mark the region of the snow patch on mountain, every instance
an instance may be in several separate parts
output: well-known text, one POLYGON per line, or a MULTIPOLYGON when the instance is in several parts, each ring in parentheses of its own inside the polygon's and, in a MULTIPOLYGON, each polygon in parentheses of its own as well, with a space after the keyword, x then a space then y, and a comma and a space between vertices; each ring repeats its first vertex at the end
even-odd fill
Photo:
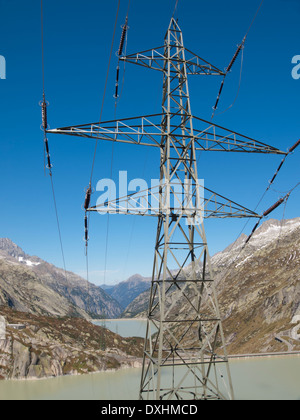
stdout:
POLYGON ((40 265, 42 263, 35 263, 29 260, 24 259, 23 257, 19 257, 18 260, 19 262, 24 263, 28 266, 31 267, 40 265))
MULTIPOLYGON (((268 220, 262 224, 260 228, 256 231, 247 245, 245 246, 248 235, 243 234, 232 244, 228 246, 225 250, 216 254, 212 258, 212 262, 213 266, 218 267, 230 266, 231 264, 236 263, 235 267, 238 267, 249 261, 256 250, 261 250, 269 246, 272 242, 275 243, 283 239, 288 236, 294 231, 300 228, 300 218, 297 218, 289 220, 281 220, 283 221, 272 219, 268 220)), ((295 255, 291 255, 291 259, 295 259, 295 255)))
POLYGON ((251 245, 256 247, 267 246, 271 242, 275 240, 279 240, 283 237, 288 235, 300 227, 300 218, 290 220, 284 220, 280 221, 272 219, 264 223, 261 227, 253 236, 250 242, 251 245))

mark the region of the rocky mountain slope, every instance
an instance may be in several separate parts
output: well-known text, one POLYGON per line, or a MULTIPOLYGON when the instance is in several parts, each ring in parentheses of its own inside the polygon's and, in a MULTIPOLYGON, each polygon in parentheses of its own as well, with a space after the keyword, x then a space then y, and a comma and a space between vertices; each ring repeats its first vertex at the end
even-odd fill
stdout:
POLYGON ((53 377, 72 374, 82 374, 125 367, 140 367, 143 350, 143 340, 139 338, 123 338, 101 327, 96 326, 81 318, 59 318, 40 316, 18 312, 6 307, 0 307, 0 313, 10 325, 6 327, 5 339, 0 339, 0 379, 36 379, 53 377))
POLYGON ((124 309, 138 296, 143 292, 149 289, 151 285, 151 278, 145 278, 138 274, 132 276, 127 280, 118 284, 115 286, 110 286, 106 288, 103 287, 105 291, 109 294, 116 300, 117 300, 124 309))
POLYGON ((147 316, 147 312, 149 304, 150 294, 150 289, 148 289, 135 298, 131 303, 127 306, 122 315, 125 318, 146 318, 147 316))
MULTIPOLYGON (((245 241, 247 237, 243 235, 233 244, 221 252, 212 257, 212 264, 228 346, 229 354, 300 350, 300 218, 290 220, 278 221, 273 219, 266 221, 256 232, 248 245, 244 248, 245 241)), ((134 316, 139 312, 139 316, 144 316, 148 306, 149 292, 145 292, 126 308, 127 317, 134 316)), ((188 339, 192 341, 197 334, 192 330, 188 339)), ((178 302, 183 311, 183 302, 178 302)))
POLYGON ((0 305, 8 306, 22 312, 29 312, 33 314, 59 316, 79 316, 87 318, 92 317, 96 318, 107 317, 114 318, 119 316, 123 309, 119 303, 97 286, 90 284, 85 280, 79 276, 71 272, 65 273, 63 269, 58 268, 36 257, 29 256, 20 248, 10 240, 5 238, 0 238, 0 305))
POLYGON ((227 336, 229 353, 245 353, 296 350, 300 350, 300 342, 294 332, 296 326, 295 322, 300 314, 300 218, 281 222, 271 219, 263 224, 246 247, 242 250, 244 241, 240 240, 229 249, 213 257, 213 263, 219 295, 219 301, 224 318, 224 326, 227 336), (279 337, 286 337, 288 344, 279 337))

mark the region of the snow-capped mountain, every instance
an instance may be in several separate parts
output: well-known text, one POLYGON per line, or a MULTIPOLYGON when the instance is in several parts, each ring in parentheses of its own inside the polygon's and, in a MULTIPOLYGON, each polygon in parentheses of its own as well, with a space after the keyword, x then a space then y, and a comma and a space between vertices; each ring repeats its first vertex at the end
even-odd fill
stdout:
POLYGON ((275 219, 271 219, 263 223, 260 228, 258 228, 247 245, 245 245, 248 237, 244 234, 243 234, 232 244, 223 251, 216 254, 212 257, 212 263, 215 268, 217 267, 228 266, 235 263, 237 268, 238 267, 251 260, 254 256, 257 250, 262 250, 272 244, 275 244, 285 240, 295 231, 299 230, 300 226, 300 218, 293 219, 280 221, 275 219))
POLYGON ((36 266, 42 263, 43 261, 39 258, 35 256, 30 256, 25 253, 20 247, 7 238, 0 238, 0 258, 6 258, 11 257, 11 261, 16 260, 20 263, 31 267, 36 266))
POLYGON ((280 221, 271 219, 263 223, 245 247, 246 236, 244 235, 224 251, 213 256, 212 261, 221 310, 224 318, 224 324, 231 353, 245 353, 300 350, 300 340, 295 340, 295 329, 299 330, 300 326, 295 325, 295 320, 300 318, 300 218, 289 220, 280 221))

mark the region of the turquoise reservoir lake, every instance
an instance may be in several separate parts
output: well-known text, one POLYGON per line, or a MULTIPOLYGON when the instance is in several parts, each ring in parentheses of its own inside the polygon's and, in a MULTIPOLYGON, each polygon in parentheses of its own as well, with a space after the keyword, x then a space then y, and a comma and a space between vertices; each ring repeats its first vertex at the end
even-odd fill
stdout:
MULTIPOLYGON (((137 400, 140 382, 141 369, 125 369, 114 372, 103 372, 90 375, 72 376, 32 381, 0 381, 0 400, 112 400, 137 400)), ((230 360, 230 364, 236 400, 300 400, 300 356, 275 356, 269 357, 230 360)), ((144 336, 146 322, 139 320, 115 321, 106 321, 106 327, 124 336, 144 336)))

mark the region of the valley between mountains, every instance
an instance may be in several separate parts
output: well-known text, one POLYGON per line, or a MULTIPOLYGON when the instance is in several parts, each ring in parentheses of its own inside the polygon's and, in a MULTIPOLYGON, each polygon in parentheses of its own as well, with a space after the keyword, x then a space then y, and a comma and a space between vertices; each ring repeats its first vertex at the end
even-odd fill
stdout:
MULTIPOLYGON (((9 239, 0 239, 0 313, 8 323, 5 340, 0 340, 0 378, 39 378, 72 374, 79 374, 140 365, 143 349, 143 339, 137 338, 125 339, 89 321, 93 319, 108 318, 146 318, 151 280, 137 274, 115 286, 98 286, 90 284, 76 274, 69 272, 65 275, 64 271, 36 257, 29 256, 9 239), (22 329, 13 329, 12 324, 22 325, 22 329)), ((267 221, 257 230, 249 244, 243 249, 246 236, 242 235, 236 242, 211 258, 229 354, 245 354, 271 352, 300 351, 300 218, 290 220, 279 221, 272 219, 267 221)), ((185 339, 193 343, 197 334, 192 329, 185 339)), ((185 302, 177 302, 184 309, 185 302)))

